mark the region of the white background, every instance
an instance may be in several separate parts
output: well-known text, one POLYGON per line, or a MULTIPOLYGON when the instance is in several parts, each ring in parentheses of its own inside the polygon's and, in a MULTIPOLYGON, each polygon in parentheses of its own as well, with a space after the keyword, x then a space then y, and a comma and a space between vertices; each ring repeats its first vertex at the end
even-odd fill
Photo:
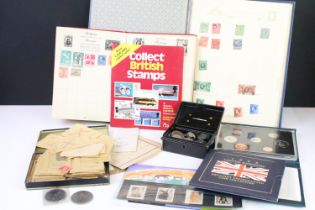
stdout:
MULTIPOLYGON (((25 190, 24 181, 30 160, 35 147, 40 130, 68 127, 73 125, 76 121, 68 121, 51 118, 51 106, 0 106, 0 138, 1 142, 0 163, 1 168, 0 175, 1 184, 0 193, 0 206, 1 210, 16 209, 28 210, 45 209, 91 209, 96 210, 135 209, 166 210, 171 208, 149 205, 128 203, 127 201, 116 199, 122 180, 122 174, 111 176, 111 181, 110 185, 83 187, 74 187, 67 189, 70 195, 79 190, 87 190, 93 193, 94 197, 93 201, 84 205, 79 205, 73 204, 70 200, 64 203, 51 205, 45 205, 43 201, 43 190, 25 190)), ((315 108, 285 108, 283 118, 283 127, 293 128, 297 128, 297 137, 304 187, 307 209, 315 209, 315 201, 311 199, 313 197, 315 184, 313 179, 315 154, 314 150, 315 146, 314 132, 315 118, 315 108)), ((162 152, 161 154, 143 163, 146 164, 164 166, 188 168, 197 168, 202 160, 190 157, 166 152, 162 152)), ((275 209, 279 210, 284 209, 301 209, 297 208, 277 205, 264 202, 243 200, 243 209, 275 209)), ((147 135, 158 135, 160 131, 154 132, 146 132, 147 135)), ((99 125, 99 123, 83 123, 89 125, 99 125)))

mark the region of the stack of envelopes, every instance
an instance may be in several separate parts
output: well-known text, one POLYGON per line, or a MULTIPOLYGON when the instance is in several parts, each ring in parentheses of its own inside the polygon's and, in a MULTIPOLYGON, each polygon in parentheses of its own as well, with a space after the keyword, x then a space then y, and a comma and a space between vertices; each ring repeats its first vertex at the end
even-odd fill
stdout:
POLYGON ((50 134, 37 143, 37 147, 46 149, 44 153, 40 155, 37 159, 33 176, 33 181, 65 180, 67 177, 78 178, 96 178, 104 175, 104 162, 110 162, 111 152, 113 146, 113 142, 107 134, 86 127, 82 125, 76 125, 60 134, 50 134))

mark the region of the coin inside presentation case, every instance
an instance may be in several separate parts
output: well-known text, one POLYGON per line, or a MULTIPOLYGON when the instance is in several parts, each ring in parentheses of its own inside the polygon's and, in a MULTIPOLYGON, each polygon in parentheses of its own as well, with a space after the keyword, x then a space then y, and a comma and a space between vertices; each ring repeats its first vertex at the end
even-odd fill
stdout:
MULTIPOLYGON (((36 182, 32 181, 32 177, 33 173, 36 163, 37 159, 40 155, 44 153, 45 149, 40 148, 36 147, 34 152, 30 163, 25 181, 25 185, 27 189, 38 189, 55 187, 66 186, 71 186, 92 185, 96 185, 109 184, 110 180, 109 166, 109 162, 104 162, 104 174, 101 176, 97 178, 77 179, 79 178, 68 178, 64 180, 52 181, 44 181, 36 182)), ((45 137, 50 134, 57 134, 63 132, 69 128, 59 128, 61 129, 44 130, 40 131, 39 137, 38 140, 39 141, 45 137)), ((99 131, 106 131, 107 129, 107 125, 103 125, 105 126, 90 126, 88 127, 99 131)))
POLYGON ((217 132, 224 112, 224 108, 220 107, 202 104, 193 103, 189 102, 182 102, 180 106, 173 124, 166 130, 162 137, 163 143, 163 150, 186 155, 199 158, 203 158, 211 148, 214 148, 214 143, 217 132))
POLYGON ((215 149, 219 149, 239 151, 246 151, 255 153, 259 155, 266 156, 273 156, 274 158, 286 160, 291 161, 296 161, 298 158, 296 140, 296 130, 294 129, 278 128, 257 126, 222 123, 217 136, 216 140, 215 149))

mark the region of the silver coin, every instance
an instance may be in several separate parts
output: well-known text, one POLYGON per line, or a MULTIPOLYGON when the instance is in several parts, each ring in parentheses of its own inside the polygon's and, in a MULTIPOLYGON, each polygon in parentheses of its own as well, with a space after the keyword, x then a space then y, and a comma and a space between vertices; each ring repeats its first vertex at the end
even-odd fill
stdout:
POLYGON ((62 200, 66 198, 66 192, 64 190, 60 189, 54 189, 49 191, 45 194, 44 198, 46 198, 44 199, 50 202, 57 202, 62 200))
POLYGON ((75 193, 71 196, 72 203, 73 202, 77 204, 84 204, 90 202, 93 198, 93 194, 91 192, 87 191, 79 191, 75 193))
POLYGON ((171 132, 171 137, 182 139, 184 138, 184 134, 181 132, 177 130, 175 130, 171 132))
POLYGON ((187 138, 190 140, 192 140, 196 139, 196 135, 192 132, 187 132, 185 136, 187 138))
POLYGON ((261 138, 257 137, 254 137, 250 139, 252 142, 256 143, 260 143, 261 142, 261 138))
POLYGON ((289 143, 283 140, 276 140, 276 145, 281 148, 285 148, 289 147, 289 143))
POLYGON ((224 140, 229 143, 233 143, 237 141, 237 138, 233 136, 228 136, 224 137, 224 140))
POLYGON ((277 139, 279 136, 279 134, 274 132, 273 133, 269 133, 268 136, 273 139, 277 139))
POLYGON ((204 133, 200 133, 197 137, 198 140, 201 141, 205 141, 210 137, 209 134, 204 133))

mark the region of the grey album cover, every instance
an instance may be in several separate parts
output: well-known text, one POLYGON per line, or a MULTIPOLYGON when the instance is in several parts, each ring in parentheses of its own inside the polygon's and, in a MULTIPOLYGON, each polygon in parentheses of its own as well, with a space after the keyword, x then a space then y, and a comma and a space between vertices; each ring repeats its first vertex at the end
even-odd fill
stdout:
POLYGON ((187 33, 187 27, 188 11, 190 0, 171 0, 173 1, 165 0, 122 0, 118 1, 110 0, 91 0, 89 24, 89 28, 113 30, 119 30, 131 32, 143 32, 166 33, 187 33))

